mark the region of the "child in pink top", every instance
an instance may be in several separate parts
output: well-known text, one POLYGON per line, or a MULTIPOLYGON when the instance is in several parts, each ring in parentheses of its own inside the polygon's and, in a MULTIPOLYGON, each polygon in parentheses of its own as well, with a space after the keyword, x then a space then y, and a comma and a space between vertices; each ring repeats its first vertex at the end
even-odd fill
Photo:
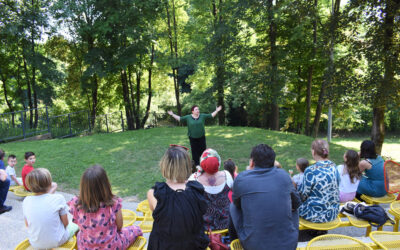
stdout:
POLYGON ((70 212, 73 216, 73 222, 78 224, 80 230, 77 236, 78 249, 118 249, 122 250, 127 248, 134 242, 137 237, 142 235, 141 229, 137 226, 130 226, 122 228, 123 223, 122 212, 122 199, 117 197, 112 194, 111 187, 106 172, 101 166, 96 165, 87 169, 82 176, 80 186, 80 193, 79 197, 74 197, 68 204, 70 208, 70 212))
MULTIPOLYGON (((232 160, 232 159, 229 158, 228 160, 223 163, 224 167, 224 169, 228 171, 231 175, 233 179, 234 180, 238 174, 238 168, 232 160)), ((228 197, 231 203, 232 203, 232 193, 233 195, 232 189, 231 189, 228 194, 228 197)))

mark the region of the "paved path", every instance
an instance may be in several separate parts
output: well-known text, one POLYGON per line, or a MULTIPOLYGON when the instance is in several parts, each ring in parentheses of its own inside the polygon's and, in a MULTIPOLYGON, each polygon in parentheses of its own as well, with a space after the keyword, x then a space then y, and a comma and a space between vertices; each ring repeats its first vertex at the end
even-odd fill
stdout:
MULTIPOLYGON (((0 238, 0 250, 10 250, 15 248, 18 244, 20 242, 27 238, 27 230, 25 226, 23 217, 22 212, 22 205, 23 197, 16 196, 10 191, 7 198, 6 205, 10 205, 14 208, 10 212, 4 213, 0 215, 0 232, 2 232, 0 238)), ((342 227, 331 230, 327 233, 343 234, 354 237, 360 239, 365 242, 372 242, 368 237, 364 237, 366 229, 365 228, 347 227, 342 227)), ((136 211, 138 203, 133 201, 130 199, 124 199, 123 204, 123 208, 133 210, 131 211, 136 211)), ((68 202, 74 195, 72 194, 61 192, 56 192, 63 195, 68 202)), ((302 247, 306 246, 307 242, 299 242, 298 247, 302 247)), ((385 227, 384 230, 388 231, 392 231, 392 227, 385 227)), ((144 236, 148 239, 149 235, 147 232, 144 236)), ((388 205, 384 205, 385 208, 388 209, 388 205)))

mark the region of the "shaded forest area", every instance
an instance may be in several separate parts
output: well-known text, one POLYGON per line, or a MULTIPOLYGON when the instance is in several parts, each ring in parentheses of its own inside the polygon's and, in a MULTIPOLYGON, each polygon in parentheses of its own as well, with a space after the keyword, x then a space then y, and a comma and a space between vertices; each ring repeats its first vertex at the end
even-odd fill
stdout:
POLYGON ((306 0, 302 1, 282 0, 104 0, 0 0, 0 101, 0 113, 32 109, 30 124, 35 128, 38 119, 34 109, 49 104, 56 113, 90 110, 93 124, 96 116, 118 110, 124 111, 129 130, 144 128, 150 112, 163 112, 172 108, 178 115, 187 114, 193 104, 198 104, 203 112, 211 112, 217 104, 225 107, 218 115, 218 124, 222 125, 263 127, 315 136, 327 126, 326 112, 330 106, 334 113, 333 128, 337 131, 368 132, 376 143, 380 152, 386 131, 400 131, 400 66, 399 62, 400 42, 400 0, 384 1, 362 0, 306 0))

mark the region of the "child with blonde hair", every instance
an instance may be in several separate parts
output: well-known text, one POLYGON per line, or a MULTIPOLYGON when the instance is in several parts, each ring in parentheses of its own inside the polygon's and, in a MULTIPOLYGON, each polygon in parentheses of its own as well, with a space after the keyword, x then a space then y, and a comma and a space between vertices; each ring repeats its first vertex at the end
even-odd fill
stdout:
POLYGON ((55 248, 63 244, 73 236, 78 229, 77 225, 68 221, 68 209, 65 198, 62 195, 49 193, 52 183, 51 173, 46 169, 42 168, 38 168, 33 170, 26 175, 25 183, 31 191, 36 193, 36 195, 26 197, 23 202, 23 213, 26 225, 28 229, 28 238, 31 245, 36 249, 42 249, 55 248))
POLYGON ((87 169, 82 175, 80 185, 80 193, 78 197, 74 197, 69 203, 70 211, 73 216, 73 222, 77 223, 80 230, 77 235, 78 249, 126 249, 134 242, 137 237, 142 235, 141 229, 137 226, 130 226, 123 228, 122 205, 122 199, 115 196, 112 192, 110 183, 105 170, 98 164, 87 169))
POLYGON ((191 173, 191 161, 186 150, 178 146, 173 146, 168 149, 162 158, 160 164, 161 173, 167 182, 157 182, 153 188, 148 191, 147 195, 150 207, 154 219, 153 228, 149 239, 148 250, 161 249, 176 249, 174 250, 196 249, 203 250, 207 248, 209 240, 205 233, 203 216, 206 212, 207 208, 207 203, 204 197, 204 188, 198 181, 186 181, 191 173))

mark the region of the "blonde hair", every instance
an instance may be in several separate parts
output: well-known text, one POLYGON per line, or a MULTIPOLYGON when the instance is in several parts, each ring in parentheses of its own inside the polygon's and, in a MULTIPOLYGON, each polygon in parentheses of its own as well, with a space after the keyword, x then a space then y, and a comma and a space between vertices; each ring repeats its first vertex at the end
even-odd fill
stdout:
POLYGON ((48 169, 42 168, 37 168, 28 173, 25 180, 26 185, 30 191, 34 192, 35 193, 47 193, 52 184, 52 179, 51 174, 48 169))
POLYGON ((314 151, 314 153, 324 158, 328 158, 329 154, 329 145, 325 140, 321 139, 317 139, 312 142, 312 148, 314 151))
POLYGON ((80 187, 80 192, 78 204, 85 212, 97 212, 102 202, 105 206, 112 206, 114 203, 114 196, 112 193, 111 186, 105 170, 99 165, 95 165, 87 169, 86 169, 81 178, 80 187))
POLYGON ((160 162, 160 166, 161 172, 164 178, 181 183, 185 182, 191 174, 191 170, 192 164, 187 151, 182 148, 178 147, 170 147, 165 153, 162 158, 160 162))

